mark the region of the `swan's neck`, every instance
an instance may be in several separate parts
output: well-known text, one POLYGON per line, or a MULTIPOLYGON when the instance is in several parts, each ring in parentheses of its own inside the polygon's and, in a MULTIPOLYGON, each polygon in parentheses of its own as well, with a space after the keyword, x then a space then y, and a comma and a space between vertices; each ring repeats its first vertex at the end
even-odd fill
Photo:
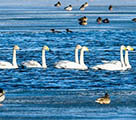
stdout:
POLYGON ((16 51, 17 50, 13 49, 13 56, 12 63, 14 67, 19 67, 17 66, 16 57, 16 51))
POLYGON ((125 66, 123 55, 123 51, 124 50, 120 49, 120 58, 122 67, 126 67, 125 66))
POLYGON ((78 55, 78 49, 75 49, 75 61, 78 65, 79 64, 78 55))
POLYGON ((43 68, 47 68, 45 56, 45 50, 42 50, 42 66, 43 68))
POLYGON ((81 65, 85 65, 84 62, 84 50, 82 49, 80 53, 80 63, 81 65))
POLYGON ((125 55, 125 63, 127 67, 130 67, 128 55, 128 50, 126 50, 125 55))

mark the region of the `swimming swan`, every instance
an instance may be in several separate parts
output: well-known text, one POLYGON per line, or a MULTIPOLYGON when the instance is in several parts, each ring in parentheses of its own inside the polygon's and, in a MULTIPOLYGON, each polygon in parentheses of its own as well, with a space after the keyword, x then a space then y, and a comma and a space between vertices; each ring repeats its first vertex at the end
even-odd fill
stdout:
POLYGON ((124 61, 123 54, 123 50, 127 50, 127 49, 123 44, 120 48, 120 61, 114 61, 116 60, 106 62, 103 64, 94 66, 93 68, 92 66, 92 69, 99 70, 103 69, 106 70, 126 70, 127 68, 124 61))
POLYGON ((18 68, 18 66, 16 60, 16 50, 19 50, 20 49, 16 44, 13 49, 13 53, 12 64, 9 62, 4 61, 0 61, 0 69, 5 69, 18 68))
POLYGON ((131 46, 127 46, 127 50, 125 52, 125 64, 128 70, 129 69, 131 68, 130 62, 129 64, 128 51, 134 51, 134 50, 131 46))
MULTIPOLYGON (((79 64, 78 57, 78 53, 77 55, 78 51, 76 51, 75 49, 75 62, 67 61, 63 60, 65 61, 61 61, 57 63, 56 63, 55 67, 58 68, 71 69, 73 69, 84 70, 89 68, 84 64, 84 51, 89 51, 89 49, 87 47, 83 46, 82 49, 80 48, 81 50, 80 55, 80 62, 79 64)), ((77 46, 76 49, 78 50, 79 48, 77 49, 77 46)))
POLYGON ((71 63, 75 64, 79 64, 78 55, 78 53, 79 49, 83 48, 79 45, 77 45, 75 49, 75 62, 73 62, 66 60, 62 60, 56 63, 55 62, 55 67, 58 68, 63 68, 67 67, 68 64, 73 64, 71 63))
POLYGON ((48 46, 43 46, 42 51, 42 65, 36 61, 32 60, 24 62, 22 62, 22 66, 29 68, 37 68, 35 67, 42 68, 47 68, 45 56, 45 50, 49 51, 49 50, 48 46))
MULTIPOLYGON (((130 62, 129 64, 128 51, 133 51, 134 50, 131 46, 127 46, 126 50, 125 51, 125 61, 123 58, 123 60, 125 63, 126 68, 130 69, 131 67, 130 62)), ((103 61, 101 62, 114 64, 121 65, 121 63, 122 62, 118 61, 112 60, 114 61, 103 61)), ((122 56, 123 56, 123 55, 122 54, 122 56)))

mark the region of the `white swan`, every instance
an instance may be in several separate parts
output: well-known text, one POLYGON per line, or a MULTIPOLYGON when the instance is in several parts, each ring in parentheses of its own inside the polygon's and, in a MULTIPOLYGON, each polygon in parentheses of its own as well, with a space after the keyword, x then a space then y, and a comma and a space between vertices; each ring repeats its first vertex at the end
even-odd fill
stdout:
POLYGON ((66 60, 62 60, 56 63, 55 62, 55 67, 58 68, 64 68, 68 66, 66 64, 70 63, 68 64, 70 64, 74 63, 72 64, 79 64, 78 53, 79 49, 83 48, 79 45, 76 45, 75 52, 75 62, 73 62, 66 60))
POLYGON ((13 53, 12 64, 9 62, 4 61, 0 61, 0 69, 5 69, 18 68, 18 66, 16 60, 16 50, 19 50, 20 49, 16 44, 13 49, 13 53))
POLYGON ((117 70, 126 70, 127 68, 124 61, 123 54, 123 50, 127 50, 127 49, 123 44, 120 48, 120 61, 114 61, 116 60, 111 61, 108 61, 103 64, 94 66, 93 68, 92 66, 92 69, 101 70, 101 69, 108 70, 112 70, 110 71, 114 70, 112 71, 117 70))
POLYGON ((84 63, 84 51, 89 51, 89 49, 85 46, 83 46, 80 53, 80 66, 76 68, 78 69, 83 70, 89 69, 88 68, 84 63))
POLYGON ((47 68, 45 56, 45 50, 49 51, 49 50, 48 46, 43 46, 42 51, 42 65, 36 61, 32 60, 24 62, 22 62, 22 66, 29 68, 37 68, 35 67, 42 68, 47 68))
POLYGON ((134 50, 131 46, 127 46, 127 49, 125 53, 125 64, 128 70, 129 69, 131 68, 130 62, 129 64, 128 51, 133 51, 134 50))
MULTIPOLYGON (((125 50, 126 51, 127 49, 123 44, 120 48, 120 57, 121 61, 118 60, 107 61, 103 60, 105 61, 101 61, 104 63, 113 64, 121 65, 122 63, 120 62, 123 61, 123 66, 125 63, 123 55, 123 50, 125 50)), ((125 53, 126 53, 127 52, 125 52, 125 53)))
MULTIPOLYGON (((125 64, 126 68, 129 69, 131 68, 131 66, 129 62, 128 53, 128 51, 133 51, 135 49, 130 46, 127 46, 126 50, 125 51, 125 59, 122 60, 126 63, 125 64)), ((118 61, 112 60, 114 61, 103 61, 101 62, 114 64, 121 65, 121 63, 122 62, 118 61)), ((123 56, 123 55, 122 54, 122 56, 123 56)))
POLYGON ((57 63, 56 63, 55 67, 58 68, 71 69, 73 69, 84 70, 89 68, 84 64, 84 51, 89 51, 89 49, 87 47, 83 46, 80 53, 80 64, 77 59, 78 57, 78 53, 77 55, 78 51, 76 51, 77 50, 81 47, 77 48, 77 46, 75 52, 76 53, 75 56, 75 62, 67 61, 63 60, 65 61, 60 61, 57 63))

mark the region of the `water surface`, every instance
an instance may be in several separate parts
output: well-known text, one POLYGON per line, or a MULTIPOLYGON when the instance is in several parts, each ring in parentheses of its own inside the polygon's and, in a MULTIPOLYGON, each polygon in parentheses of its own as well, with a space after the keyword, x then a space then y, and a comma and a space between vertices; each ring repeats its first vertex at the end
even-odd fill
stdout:
POLYGON ((52 7, 46 8, 10 8, 0 9, 0 52, 1 50, 0 59, 6 61, 12 61, 12 49, 14 45, 18 45, 22 49, 17 51, 17 61, 20 68, 16 69, 0 70, 0 87, 6 91, 6 99, 0 109, 1 114, 0 117, 3 120, 22 120, 26 119, 33 120, 43 119, 54 120, 66 120, 70 119, 77 120, 103 119, 124 120, 134 119, 136 116, 135 112, 136 108, 135 100, 136 98, 136 61, 136 52, 130 52, 129 54, 130 62, 132 66, 132 70, 122 71, 97 71, 90 69, 93 66, 97 64, 101 64, 103 60, 120 60, 119 50, 121 45, 130 45, 134 48, 136 48, 136 23, 130 20, 136 17, 136 7, 126 7, 116 6, 113 11, 109 12, 106 6, 91 6, 86 9, 86 11, 79 11, 77 6, 71 11, 64 11, 63 8, 56 8, 52 7), (84 71, 74 70, 56 69, 53 64, 61 60, 69 60, 74 61, 74 49, 77 44, 88 47, 91 52, 85 52, 85 63, 89 68, 89 69, 84 71), (43 45, 48 45, 51 50, 46 52, 47 67, 49 68, 45 69, 37 68, 29 69, 21 67, 21 63, 24 61, 33 59, 41 63, 41 50, 43 45), (94 102, 96 98, 103 96, 106 91, 111 95, 111 104, 107 105, 99 105, 94 102), (88 26, 79 26, 78 19, 83 16, 88 16, 88 26), (109 24, 97 24, 96 20, 99 16, 103 18, 109 18, 110 22, 109 24), (62 31, 62 33, 54 34, 49 31, 53 28, 62 31), (72 29, 73 33, 65 33, 66 28, 72 29))

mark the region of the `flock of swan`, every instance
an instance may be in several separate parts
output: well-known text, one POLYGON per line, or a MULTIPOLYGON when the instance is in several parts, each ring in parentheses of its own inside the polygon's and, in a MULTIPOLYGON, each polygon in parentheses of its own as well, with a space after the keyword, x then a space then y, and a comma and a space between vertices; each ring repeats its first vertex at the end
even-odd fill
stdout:
POLYGON ((123 44, 120 48, 120 61, 112 60, 114 61, 103 61, 103 64, 97 65, 93 67, 92 68, 92 69, 101 70, 101 69, 106 70, 110 70, 114 71, 119 70, 126 70, 131 68, 131 66, 129 62, 128 53, 128 51, 133 51, 134 49, 130 46, 125 47, 123 44), (125 50, 125 58, 124 60, 123 54, 123 50, 125 50))
MULTIPOLYGON (((128 53, 128 51, 133 51, 134 49, 130 46, 125 47, 127 46, 122 45, 120 48, 120 61, 115 60, 109 61, 101 61, 104 63, 92 67, 90 68, 97 70, 108 70, 112 71, 121 70, 126 70, 131 68, 131 66, 129 62, 128 53), (124 60, 123 51, 125 51, 125 58, 124 60)), ((71 69, 84 70, 88 69, 88 66, 85 65, 84 60, 84 52, 90 50, 85 46, 77 45, 75 49, 75 62, 70 61, 66 60, 62 60, 56 63, 55 62, 55 67, 61 69, 71 69), (78 55, 79 49, 80 51, 80 61, 78 57, 78 55)), ((47 68, 45 55, 45 51, 49 51, 49 50, 48 46, 43 46, 42 49, 42 64, 41 64, 36 61, 32 60, 24 61, 21 65, 27 68, 47 68)), ((16 50, 18 50, 20 49, 19 46, 15 45, 13 49, 13 56, 12 63, 4 61, 0 61, 0 69, 9 69, 18 68, 18 67, 16 59, 16 50)))

